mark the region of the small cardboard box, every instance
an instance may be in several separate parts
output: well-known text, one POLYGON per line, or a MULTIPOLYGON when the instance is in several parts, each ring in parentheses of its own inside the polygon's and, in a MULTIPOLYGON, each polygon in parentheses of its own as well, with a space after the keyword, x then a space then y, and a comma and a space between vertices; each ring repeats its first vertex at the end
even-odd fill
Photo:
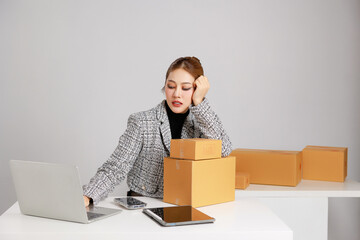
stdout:
POLYGON ((344 182, 347 175, 347 153, 348 149, 344 147, 335 147, 313 146, 307 146, 302 150, 303 160, 303 179, 314 180, 331 181, 340 182, 344 182))
POLYGON ((222 150, 222 140, 211 139, 197 138, 193 138, 191 139, 172 139, 170 149, 170 157, 173 158, 193 160, 211 159, 216 158, 221 158, 222 150))
POLYGON ((246 172, 250 174, 250 183, 261 184, 291 186, 296 186, 301 180, 301 151, 290 151, 268 150, 246 149, 240 149, 240 148, 232 151, 230 155, 236 157, 236 172, 246 172))
POLYGON ((236 176, 235 187, 237 189, 245 189, 249 186, 250 182, 250 175, 249 173, 239 172, 238 174, 237 172, 235 178, 236 176))
POLYGON ((168 158, 164 158, 164 196, 163 201, 169 203, 180 205, 190 205, 194 207, 198 207, 226 202, 235 200, 235 157, 227 157, 223 158, 196 161, 168 158))

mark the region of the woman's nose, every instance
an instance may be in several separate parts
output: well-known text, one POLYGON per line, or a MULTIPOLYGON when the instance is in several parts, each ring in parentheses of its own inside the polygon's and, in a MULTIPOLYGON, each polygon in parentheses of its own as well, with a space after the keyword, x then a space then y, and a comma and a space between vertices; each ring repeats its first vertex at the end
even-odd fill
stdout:
POLYGON ((180 97, 181 89, 182 88, 177 87, 174 92, 173 96, 176 97, 180 97))

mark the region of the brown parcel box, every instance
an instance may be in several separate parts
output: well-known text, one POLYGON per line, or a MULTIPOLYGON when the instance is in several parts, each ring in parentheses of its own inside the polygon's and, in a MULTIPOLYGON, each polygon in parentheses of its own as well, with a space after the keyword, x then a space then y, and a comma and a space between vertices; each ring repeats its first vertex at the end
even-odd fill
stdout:
POLYGON ((171 142, 170 153, 170 157, 173 158, 193 160, 208 159, 217 158, 221 158, 222 150, 222 140, 198 138, 193 138, 191 139, 172 139, 171 142))
POLYGON ((250 183, 261 184, 291 186, 296 186, 301 180, 301 151, 290 151, 268 150, 244 149, 234 149, 230 155, 232 156, 236 156, 236 172, 246 172, 250 174, 250 183))
POLYGON ((344 182, 347 175, 347 148, 343 147, 333 147, 311 146, 306 146, 303 150, 302 154, 303 160, 303 179, 329 181, 344 182))
POLYGON ((164 158, 164 196, 163 201, 169 203, 180 205, 190 205, 194 207, 198 207, 226 202, 235 200, 235 157, 228 157, 223 158, 196 161, 168 158, 164 158))
POLYGON ((237 174, 236 172, 236 176, 235 187, 237 189, 246 189, 249 185, 250 181, 250 177, 249 173, 238 172, 237 174))

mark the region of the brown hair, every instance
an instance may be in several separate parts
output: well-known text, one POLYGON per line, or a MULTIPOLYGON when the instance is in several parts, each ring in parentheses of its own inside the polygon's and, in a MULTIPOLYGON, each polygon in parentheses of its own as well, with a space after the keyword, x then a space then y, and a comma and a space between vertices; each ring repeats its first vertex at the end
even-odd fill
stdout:
POLYGON ((179 69, 183 69, 189 73, 196 79, 202 75, 204 75, 204 72, 201 64, 199 59, 193 56, 194 57, 182 57, 175 60, 169 67, 166 74, 165 83, 166 85, 166 81, 170 73, 175 70, 179 69))

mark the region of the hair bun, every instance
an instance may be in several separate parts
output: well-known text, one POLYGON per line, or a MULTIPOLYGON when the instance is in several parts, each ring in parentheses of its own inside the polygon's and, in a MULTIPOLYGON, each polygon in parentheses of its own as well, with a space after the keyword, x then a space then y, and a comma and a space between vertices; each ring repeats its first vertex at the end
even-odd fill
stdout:
POLYGON ((166 80, 171 72, 175 70, 180 68, 183 69, 189 73, 196 79, 200 76, 205 74, 204 73, 204 72, 201 64, 199 59, 197 57, 193 56, 192 57, 188 56, 186 57, 181 57, 175 60, 170 66, 167 71, 165 81, 166 83, 166 80))
POLYGON ((200 64, 200 61, 197 57, 193 56, 191 58, 199 62, 200 64))

